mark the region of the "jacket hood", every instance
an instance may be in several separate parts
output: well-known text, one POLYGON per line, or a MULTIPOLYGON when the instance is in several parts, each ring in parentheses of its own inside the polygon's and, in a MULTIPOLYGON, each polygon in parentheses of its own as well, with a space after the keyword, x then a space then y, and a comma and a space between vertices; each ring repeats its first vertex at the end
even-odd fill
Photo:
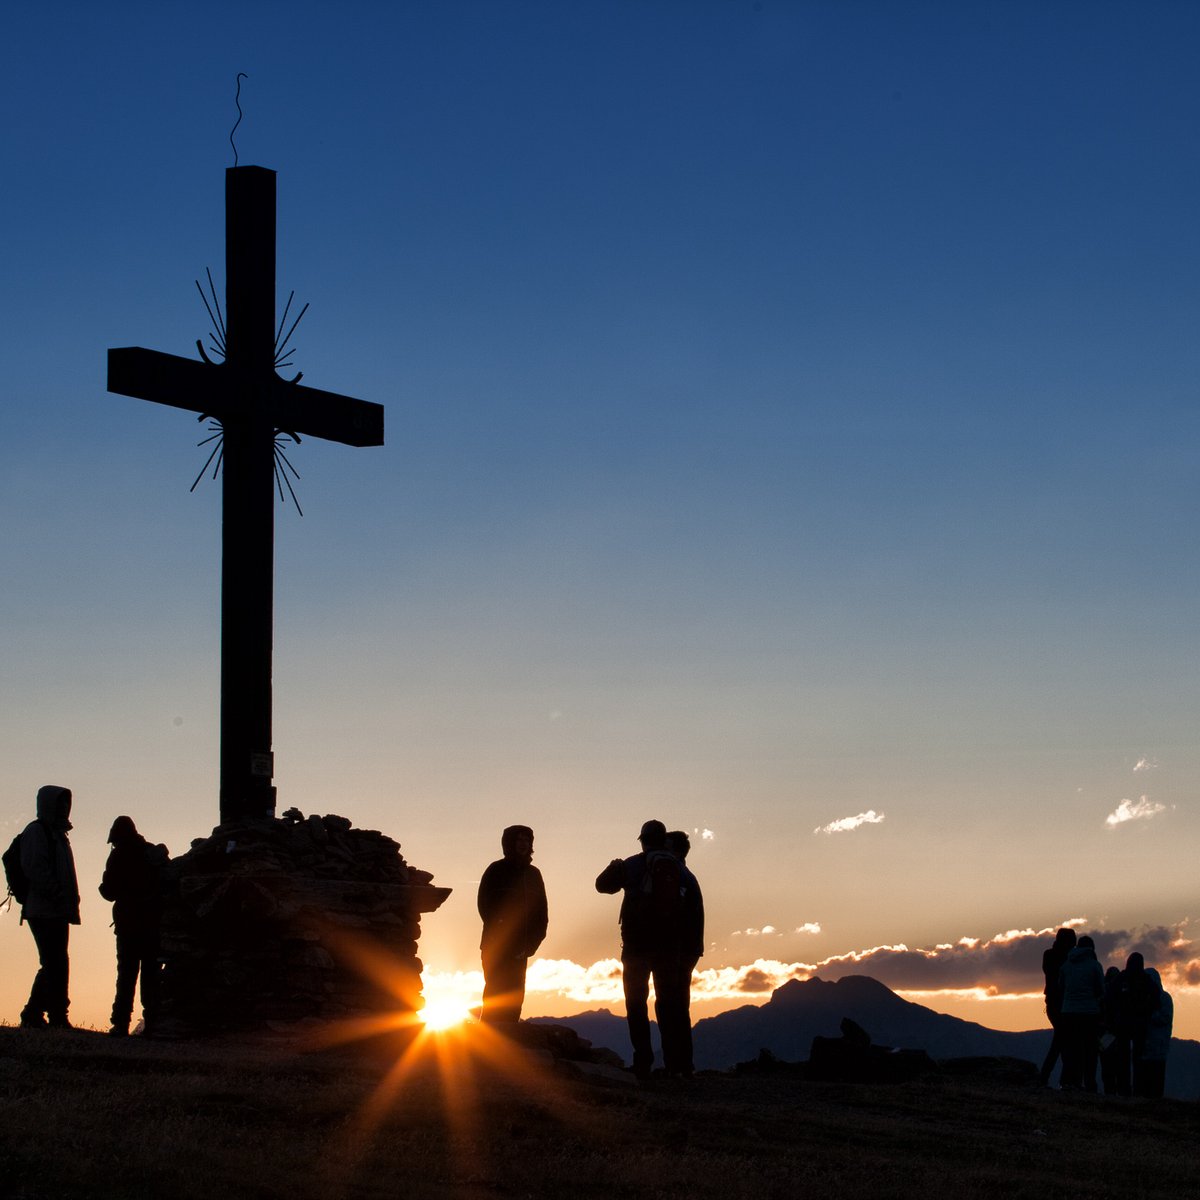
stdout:
POLYGON ((517 857, 529 862, 529 857, 524 854, 517 854, 516 840, 521 837, 528 838, 531 849, 533 841, 533 832, 530 827, 522 825, 512 825, 503 830, 501 840, 502 849, 505 857, 517 857))
POLYGON ((132 818, 124 815, 115 818, 108 835, 108 842, 114 844, 134 840, 144 840, 139 833, 132 818))
POLYGON ((36 806, 37 819, 57 829, 71 829, 69 818, 72 802, 72 793, 69 789, 55 785, 44 785, 38 790, 36 806))
POLYGON ((1068 952, 1067 961, 1071 963, 1076 963, 1084 961, 1098 961, 1095 954, 1094 949, 1090 946, 1083 946, 1077 945, 1068 952))

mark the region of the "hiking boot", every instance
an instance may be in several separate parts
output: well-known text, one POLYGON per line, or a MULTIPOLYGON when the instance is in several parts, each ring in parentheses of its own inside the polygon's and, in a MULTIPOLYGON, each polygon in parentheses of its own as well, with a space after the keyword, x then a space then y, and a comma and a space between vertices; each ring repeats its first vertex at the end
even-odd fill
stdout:
POLYGON ((44 1015, 40 1012, 26 1008, 20 1013, 20 1028, 44 1028, 48 1025, 44 1015))
POLYGON ((57 1014, 48 1017, 47 1023, 48 1027, 61 1030, 71 1030, 74 1028, 70 1023, 66 1014, 57 1014))
POLYGON ((129 1028, 128 1023, 114 1023, 108 1032, 109 1037, 121 1038, 129 1036, 129 1028))

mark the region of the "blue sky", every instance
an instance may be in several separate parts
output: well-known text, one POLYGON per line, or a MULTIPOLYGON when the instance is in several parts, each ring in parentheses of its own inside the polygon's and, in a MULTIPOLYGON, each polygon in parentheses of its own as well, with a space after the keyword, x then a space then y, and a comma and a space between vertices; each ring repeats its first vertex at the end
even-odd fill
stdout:
MULTIPOLYGON (((306 441, 294 454, 304 515, 277 513, 275 750, 281 802, 387 831, 456 895, 426 923, 422 951, 433 973, 474 967, 474 885, 510 821, 533 824, 553 906, 547 957, 585 968, 616 952, 615 906, 589 883, 649 815, 698 832, 695 864, 709 897, 710 968, 744 969, 771 937, 770 961, 811 966, 883 946, 930 947, 1079 920, 1137 941, 1144 926, 1191 935, 1199 771, 1195 633, 1200 164, 1195 73, 1200 11, 1186 3, 448 3, 15 5, 2 54, 4 437, 0 445, 4 831, 22 826, 41 782, 73 786, 87 909, 76 952, 105 993, 112 949, 96 882, 111 816, 123 811, 177 852, 216 823, 219 488, 187 490, 206 457, 190 415, 105 393, 105 349, 134 344, 187 356, 209 322, 191 281, 223 266, 223 188, 237 72, 244 71, 238 157, 279 171, 279 289, 313 305, 294 337, 306 383, 385 404, 387 446, 358 451, 306 441)), ((5 953, 33 955, 13 922, 5 953)), ((1188 952, 1174 978, 1184 1017, 1188 952)))

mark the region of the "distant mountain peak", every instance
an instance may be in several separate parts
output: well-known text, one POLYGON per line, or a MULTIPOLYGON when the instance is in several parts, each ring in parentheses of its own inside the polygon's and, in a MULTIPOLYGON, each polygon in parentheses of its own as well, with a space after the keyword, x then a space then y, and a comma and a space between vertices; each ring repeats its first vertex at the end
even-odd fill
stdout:
POLYGON ((848 975, 835 980, 825 980, 816 975, 804 980, 790 980, 774 991, 768 1003, 787 1006, 800 1002, 810 1002, 817 997, 824 1001, 865 1002, 879 1002, 887 998, 904 1003, 908 1003, 884 984, 870 976, 848 975))
MULTIPOLYGON (((807 1061, 814 1037, 839 1038, 842 1019, 847 1017, 866 1031, 876 1046, 923 1050, 936 1060, 969 1057, 1016 1058, 1039 1064, 1050 1042, 1049 1028, 1020 1032, 997 1031, 905 1000, 880 981, 868 976, 849 975, 832 981, 815 976, 782 984, 766 1002, 751 1003, 698 1020, 692 1029, 697 1068, 727 1070, 736 1064, 755 1060, 764 1048, 786 1063, 807 1061)), ((624 1058, 630 1053, 626 1020, 604 1009, 567 1017, 536 1019, 570 1026, 596 1046, 608 1047, 624 1058)), ((1167 1080, 1168 1095, 1193 1098, 1200 1093, 1200 1043, 1173 1040, 1167 1080)))

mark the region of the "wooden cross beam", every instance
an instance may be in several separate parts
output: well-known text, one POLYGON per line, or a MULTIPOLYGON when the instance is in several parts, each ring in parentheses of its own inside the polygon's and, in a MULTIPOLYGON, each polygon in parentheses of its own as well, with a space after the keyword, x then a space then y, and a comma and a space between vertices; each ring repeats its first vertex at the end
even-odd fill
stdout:
POLYGON ((359 447, 383 445, 383 406, 281 380, 275 372, 276 176, 272 170, 248 165, 226 170, 226 292, 225 361, 217 365, 135 347, 108 350, 108 391, 212 416, 223 429, 220 821, 274 814, 272 730, 273 557, 275 485, 274 441, 279 433, 297 433, 359 447))

